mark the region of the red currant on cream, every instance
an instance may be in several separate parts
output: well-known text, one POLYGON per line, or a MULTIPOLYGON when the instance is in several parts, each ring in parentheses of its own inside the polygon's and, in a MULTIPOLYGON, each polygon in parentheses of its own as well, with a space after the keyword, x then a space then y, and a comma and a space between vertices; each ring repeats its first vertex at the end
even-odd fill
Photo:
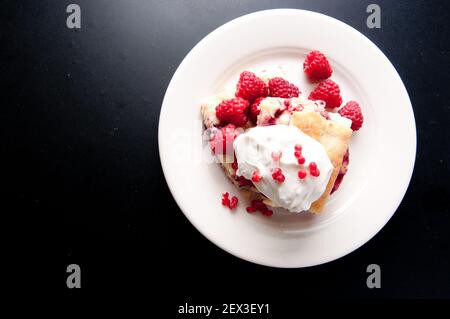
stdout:
POLYGON ((311 162, 309 165, 309 169, 310 173, 312 176, 317 177, 320 175, 320 172, 318 168, 317 169, 317 164, 315 162, 311 162))
POLYGON ((306 170, 301 169, 298 171, 298 175, 299 179, 304 179, 307 175, 307 174, 306 170))
POLYGON ((251 177, 252 182, 256 182, 255 183, 259 182, 262 178, 262 177, 258 171, 254 171, 252 175, 252 179, 251 177))

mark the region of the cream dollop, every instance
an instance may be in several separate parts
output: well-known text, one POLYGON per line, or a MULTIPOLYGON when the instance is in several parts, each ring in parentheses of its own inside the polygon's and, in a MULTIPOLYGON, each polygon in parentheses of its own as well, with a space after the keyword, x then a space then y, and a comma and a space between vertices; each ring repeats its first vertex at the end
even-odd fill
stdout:
POLYGON ((273 125, 269 126, 260 126, 248 129, 245 133, 240 134, 234 141, 234 147, 238 165, 236 174, 251 180, 253 174, 256 170, 263 178, 258 182, 254 183, 256 188, 277 206, 281 206, 292 212, 301 212, 309 209, 312 203, 321 197, 325 190, 333 169, 331 162, 325 150, 321 144, 294 126, 280 125, 273 125), (294 153, 296 144, 300 144, 302 148, 302 154, 306 160, 303 165, 299 165, 294 153), (272 169, 280 167, 285 178, 282 184, 272 178, 272 169), (315 162, 321 174, 317 177, 313 177, 309 173, 308 166, 310 162, 315 162), (308 172, 307 178, 301 180, 298 176, 298 171, 301 167, 308 172), (281 152, 282 156, 278 162, 273 159, 272 152, 281 152))

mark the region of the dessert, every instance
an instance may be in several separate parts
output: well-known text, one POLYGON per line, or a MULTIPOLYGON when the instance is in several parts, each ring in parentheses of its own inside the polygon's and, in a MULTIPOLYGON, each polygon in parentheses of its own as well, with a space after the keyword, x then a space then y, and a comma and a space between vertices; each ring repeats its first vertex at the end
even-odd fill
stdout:
MULTIPOLYGON (((211 150, 224 170, 229 179, 249 197, 250 204, 247 208, 247 212, 252 213, 259 211, 265 216, 270 216, 274 213, 269 207, 281 207, 293 213, 308 211, 314 213, 322 212, 330 196, 339 188, 348 169, 349 161, 349 146, 353 132, 360 129, 364 120, 359 103, 350 100, 341 108, 342 98, 338 84, 329 78, 332 73, 331 65, 323 54, 317 51, 312 51, 303 62, 303 70, 308 78, 319 82, 314 90, 306 97, 296 85, 284 77, 282 68, 276 68, 273 72, 266 70, 258 73, 246 70, 241 73, 234 91, 220 93, 204 100, 201 105, 201 111, 211 150)), ((222 204, 232 209, 236 207, 238 199, 234 197, 230 200, 228 193, 224 193, 222 204)))

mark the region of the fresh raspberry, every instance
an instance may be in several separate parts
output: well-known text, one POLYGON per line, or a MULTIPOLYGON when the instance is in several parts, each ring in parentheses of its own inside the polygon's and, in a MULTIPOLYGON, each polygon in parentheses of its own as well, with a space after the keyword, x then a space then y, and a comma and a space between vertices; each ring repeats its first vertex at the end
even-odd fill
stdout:
POLYGON ((210 142, 211 149, 213 153, 217 155, 224 154, 231 154, 233 151, 233 143, 234 139, 238 136, 238 132, 234 124, 229 124, 222 128, 217 130, 212 136, 210 142))
POLYGON ((256 99, 255 99, 253 103, 251 104, 250 109, 249 115, 252 121, 255 123, 257 122, 257 118, 260 112, 260 108, 259 106, 262 100, 264 100, 265 97, 260 97, 256 99))
POLYGON ((269 96, 274 97, 287 98, 298 97, 300 93, 299 88, 294 85, 290 83, 284 79, 280 77, 277 77, 270 79, 268 84, 269 86, 269 96))
POLYGON ((303 64, 303 70, 308 76, 311 80, 324 80, 330 77, 333 71, 332 70, 328 60, 320 51, 314 50, 309 53, 306 58, 303 64))
POLYGON ((219 120, 223 125, 231 123, 237 126, 245 125, 248 119, 246 114, 249 106, 249 102, 243 98, 237 97, 230 99, 224 101, 217 106, 216 107, 216 115, 219 120))
POLYGON ((338 112, 340 115, 349 119, 353 122, 352 123, 351 127, 353 131, 356 131, 360 129, 362 125, 364 120, 362 112, 360 107, 358 103, 354 101, 348 101, 338 112))
POLYGON ((240 77, 236 87, 236 97, 240 97, 251 101, 259 97, 264 97, 268 95, 268 87, 264 81, 259 78, 253 73, 248 71, 245 71, 240 74, 240 77))
POLYGON ((311 100, 320 100, 326 103, 325 107, 328 109, 332 109, 340 106, 342 102, 342 98, 340 94, 340 89, 338 85, 333 81, 328 79, 318 84, 318 86, 310 93, 309 98, 311 100))

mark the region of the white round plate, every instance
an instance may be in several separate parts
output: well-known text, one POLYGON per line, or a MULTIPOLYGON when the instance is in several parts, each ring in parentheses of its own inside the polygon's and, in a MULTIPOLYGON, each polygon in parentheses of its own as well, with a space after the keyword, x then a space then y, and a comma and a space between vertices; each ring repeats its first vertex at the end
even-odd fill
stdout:
POLYGON ((161 111, 159 125, 159 148, 162 167, 169 187, 177 203, 188 219, 204 236, 226 251, 245 260, 268 266, 293 268, 311 266, 334 260, 347 254, 364 244, 384 226, 397 209, 407 189, 414 166, 416 147, 416 134, 413 110, 406 90, 397 72, 387 58, 371 41, 351 27, 331 17, 308 11, 288 9, 278 9, 252 13, 229 22, 212 32, 197 44, 180 64, 167 89, 161 111), (322 214, 288 214, 279 210, 270 218, 247 213, 245 199, 226 177, 218 164, 208 162, 200 155, 204 152, 203 129, 199 105, 201 100, 236 82, 240 71, 281 65, 285 70, 287 78, 298 86, 307 95, 314 86, 306 80, 302 70, 302 64, 307 52, 314 49, 322 51, 329 59, 334 71, 332 77, 340 86, 344 101, 355 100, 361 104, 365 120, 363 128, 354 134, 351 142, 349 170, 339 190, 332 195, 322 214), (237 210, 233 212, 221 206, 221 195, 225 190, 241 199, 237 210))

